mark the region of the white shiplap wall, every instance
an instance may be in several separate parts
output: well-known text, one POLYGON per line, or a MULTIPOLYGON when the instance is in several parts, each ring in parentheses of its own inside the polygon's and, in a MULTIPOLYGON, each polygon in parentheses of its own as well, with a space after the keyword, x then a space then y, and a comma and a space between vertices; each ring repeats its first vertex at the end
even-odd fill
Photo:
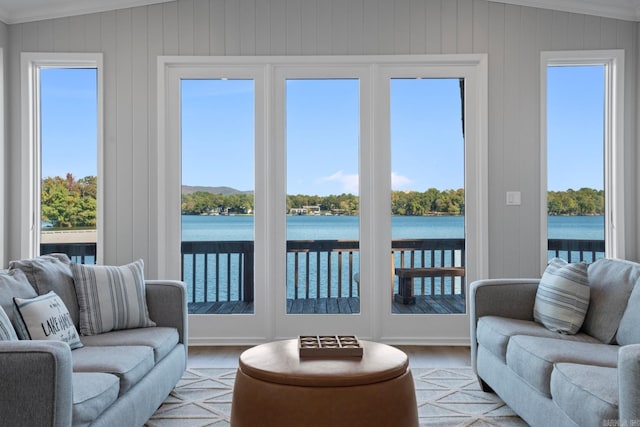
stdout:
MULTIPOLYGON (((154 277, 156 270, 156 177, 163 172, 156 168, 156 59, 158 55, 271 55, 489 53, 489 187, 490 277, 539 276, 539 201, 540 187, 539 154, 539 51, 544 50, 588 49, 626 49, 626 138, 628 258, 636 258, 638 188, 635 167, 638 151, 636 147, 638 23, 474 0, 180 0, 173 2, 123 10, 9 26, 9 91, 10 95, 8 153, 8 258, 19 256, 19 232, 9 225, 18 222, 20 196, 19 54, 25 51, 104 52, 105 72, 105 263, 123 263, 142 256, 146 261, 148 277, 154 277), (522 191, 521 207, 505 207, 505 190, 522 191)), ((0 45, 6 40, 0 25, 0 45)))

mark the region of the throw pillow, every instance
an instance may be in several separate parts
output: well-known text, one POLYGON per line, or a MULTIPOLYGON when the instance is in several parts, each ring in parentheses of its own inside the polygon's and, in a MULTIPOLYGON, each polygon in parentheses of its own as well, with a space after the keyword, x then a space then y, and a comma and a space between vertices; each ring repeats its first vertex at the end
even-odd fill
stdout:
POLYGON ((635 285, 640 279, 640 265, 630 261, 615 259, 606 259, 602 258, 589 265, 590 304, 582 327, 582 331, 606 344, 610 344, 616 342, 616 334, 620 329, 625 330, 628 325, 637 329, 637 324, 631 325, 626 321, 622 322, 627 306, 631 303, 630 298, 635 285))
POLYGON ((0 306, 4 309, 5 313, 12 322, 13 320, 13 297, 26 298, 32 298, 38 295, 27 279, 25 275, 22 271, 16 270, 14 271, 0 271, 0 306))
POLYGON ((75 283, 80 313, 80 334, 85 335, 94 335, 115 330, 154 326, 156 325, 149 317, 146 301, 145 284, 143 273, 143 261, 139 260, 124 266, 85 265, 72 263, 71 267, 75 283))
POLYGON ((14 323, 19 337, 24 340, 56 340, 66 342, 73 349, 82 347, 79 336, 70 316, 69 312, 60 297, 53 292, 30 299, 14 298, 14 323))
MULTIPOLYGON (((640 271, 640 264, 634 262, 623 260, 616 260, 618 265, 618 275, 620 270, 624 270, 628 268, 627 273, 632 272, 636 274, 627 274, 625 279, 633 282, 633 287, 618 327, 615 339, 615 343, 621 346, 633 344, 640 344, 640 328, 637 327, 640 323, 640 278, 638 274, 640 271)), ((593 308, 594 291, 592 286, 591 301, 589 311, 593 308)), ((590 313, 587 313, 584 326, 585 326, 590 313)), ((620 282, 615 285, 620 287, 620 282)))
POLYGON ((4 309, 0 305, 0 341, 13 341, 18 340, 16 333, 4 309))
POLYGON ((640 328, 637 327, 640 323, 640 279, 635 285, 631 294, 625 311, 620 321, 618 330, 617 330, 615 342, 621 346, 635 344, 640 344, 640 328))
POLYGON ((72 275, 70 267, 71 262, 68 256, 62 253, 53 253, 55 254, 42 255, 32 259, 27 259, 11 261, 9 265, 9 270, 21 270, 39 295, 43 295, 53 290, 62 300, 69 311, 75 326, 78 327, 79 323, 79 319, 78 304, 72 275))
POLYGON ((534 320, 544 325, 547 329, 565 334, 575 334, 581 327, 585 317, 589 303, 590 291, 587 272, 589 266, 585 263, 569 263, 559 258, 554 258, 549 263, 543 274, 538 288, 534 305, 534 320))

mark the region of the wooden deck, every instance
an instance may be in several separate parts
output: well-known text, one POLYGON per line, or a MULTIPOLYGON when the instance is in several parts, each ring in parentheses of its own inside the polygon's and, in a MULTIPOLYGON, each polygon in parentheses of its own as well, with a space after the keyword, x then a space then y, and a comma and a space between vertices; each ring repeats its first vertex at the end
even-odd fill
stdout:
MULTIPOLYGON (((416 304, 401 304, 394 301, 392 306, 393 314, 440 314, 465 313, 466 309, 465 297, 461 295, 416 296, 416 304)), ((331 298, 287 300, 287 313, 292 314, 351 314, 360 312, 360 302, 358 297, 351 298, 331 298)), ((240 301, 227 302, 189 303, 189 314, 253 314, 253 304, 240 301)))

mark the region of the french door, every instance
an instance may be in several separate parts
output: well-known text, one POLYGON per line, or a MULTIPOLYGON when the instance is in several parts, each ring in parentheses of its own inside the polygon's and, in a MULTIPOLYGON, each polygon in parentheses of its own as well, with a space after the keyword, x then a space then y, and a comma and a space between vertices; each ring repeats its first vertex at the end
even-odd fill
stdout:
MULTIPOLYGON (((482 55, 349 57, 162 57, 159 63, 159 225, 159 276, 186 280, 190 289, 190 339, 196 343, 248 343, 307 334, 354 334, 362 338, 390 342, 463 344, 468 337, 467 283, 485 276, 486 207, 486 57, 482 55), (419 202, 432 186, 438 186, 410 155, 398 165, 392 162, 412 151, 428 154, 428 149, 454 161, 457 187, 453 193, 440 189, 453 205, 446 212, 458 225, 457 250, 433 260, 408 254, 402 265, 395 261, 406 244, 425 245, 430 233, 414 232, 397 238, 398 218, 422 228, 436 205, 419 202), (454 137, 441 137, 433 147, 424 142, 434 137, 402 138, 401 133, 418 135, 422 122, 437 114, 446 100, 453 100, 454 137), (234 236, 229 224, 250 223, 251 238, 223 239, 222 234, 209 235, 203 243, 194 243, 189 226, 202 223, 228 224, 224 234, 234 236), (456 278, 437 279, 425 290, 424 280, 412 280, 402 293, 397 272, 404 269, 432 268, 462 271, 456 278), (436 298, 443 292, 454 295, 459 304, 450 313, 415 311, 408 292, 424 301, 424 292, 436 298), (403 173, 416 181, 410 210, 394 211, 394 199, 410 192, 396 186, 403 173), (208 99, 209 117, 190 111, 186 89, 192 89, 191 97, 208 99), (243 193, 244 202, 233 202, 241 196, 217 194, 232 183, 241 182, 251 175, 253 185, 231 190, 243 193), (424 110, 422 116, 408 124, 401 119, 414 109, 424 110), (198 123, 206 130, 194 140, 190 123, 198 123), (244 98, 227 93, 242 87, 249 92, 244 98), (445 95, 439 94, 442 85, 450 87, 445 95), (217 87, 216 97, 211 97, 210 86, 217 87), (190 173, 198 164, 204 173, 190 173), (241 111, 236 117, 226 110, 241 111), (455 192, 460 200, 451 201, 455 192)), ((439 123, 442 132, 449 126, 439 123)))
POLYGON ((372 79, 367 66, 344 63, 331 67, 312 64, 275 65, 273 75, 275 108, 275 168, 284 172, 274 184, 283 198, 274 215, 279 215, 271 240, 273 253, 281 255, 274 264, 274 282, 285 284, 274 288, 275 336, 281 338, 306 334, 345 334, 372 337, 370 304, 372 297, 367 271, 371 261, 363 253, 368 246, 366 229, 368 219, 364 212, 370 190, 364 177, 370 174, 368 157, 371 152, 371 105, 368 88, 372 79), (301 200, 295 200, 296 195, 306 196, 301 200))
POLYGON ((266 291, 267 263, 265 246, 267 230, 266 201, 268 178, 266 171, 266 103, 264 67, 246 64, 238 65, 207 63, 205 67, 197 61, 181 62, 181 67, 162 68, 160 98, 159 134, 167 140, 159 152, 159 200, 164 207, 159 213, 160 221, 167 225, 159 233, 159 257, 162 269, 158 276, 183 280, 187 284, 189 319, 189 338, 193 344, 259 342, 270 334, 266 291))
POLYGON ((468 285, 474 280, 485 277, 487 272, 486 261, 482 255, 486 246, 486 84, 486 70, 466 64, 438 67, 431 64, 384 64, 379 67, 376 79, 378 106, 376 110, 376 150, 383 151, 374 157, 381 162, 375 164, 376 176, 380 181, 376 188, 387 188, 387 198, 376 197, 375 212, 392 212, 391 216, 382 214, 376 217, 376 229, 384 231, 376 243, 386 247, 387 251, 376 251, 375 277, 391 277, 392 291, 379 288, 375 318, 377 335, 382 341, 404 343, 460 344, 468 341, 468 285))

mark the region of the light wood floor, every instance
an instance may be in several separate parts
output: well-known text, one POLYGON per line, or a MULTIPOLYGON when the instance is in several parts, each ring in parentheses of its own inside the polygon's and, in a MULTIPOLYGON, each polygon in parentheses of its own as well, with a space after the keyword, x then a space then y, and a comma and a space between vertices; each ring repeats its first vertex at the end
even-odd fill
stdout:
MULTIPOLYGON (((417 368, 433 367, 440 366, 445 367, 466 366, 470 366, 470 351, 469 347, 459 346, 396 346, 405 352, 409 357, 410 367, 417 368)), ((189 348, 188 367, 195 367, 214 366, 219 367, 237 367, 240 354, 249 347, 247 346, 192 346, 189 348)))

